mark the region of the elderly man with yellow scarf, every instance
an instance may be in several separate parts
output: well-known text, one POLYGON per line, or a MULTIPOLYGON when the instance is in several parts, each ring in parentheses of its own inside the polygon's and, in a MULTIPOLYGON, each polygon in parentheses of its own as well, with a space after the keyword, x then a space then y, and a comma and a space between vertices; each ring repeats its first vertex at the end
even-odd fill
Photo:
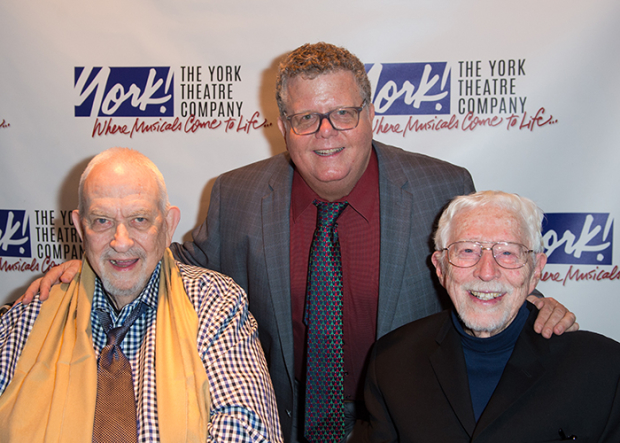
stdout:
POLYGON ((204 269, 175 263, 168 248, 180 217, 179 209, 169 204, 164 180, 156 166, 142 154, 126 148, 111 148, 92 159, 81 177, 79 188, 79 208, 71 215, 86 252, 81 271, 70 283, 55 287, 56 295, 43 305, 38 300, 28 305, 17 304, 0 318, 0 441, 57 442, 157 441, 172 442, 235 441, 254 442, 282 441, 272 385, 257 334, 257 324, 248 310, 246 294, 230 278, 204 269))

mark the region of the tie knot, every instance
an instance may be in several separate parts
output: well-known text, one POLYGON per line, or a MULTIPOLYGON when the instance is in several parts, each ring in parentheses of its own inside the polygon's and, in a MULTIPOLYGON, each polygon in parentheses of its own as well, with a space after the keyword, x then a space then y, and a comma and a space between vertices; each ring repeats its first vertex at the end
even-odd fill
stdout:
POLYGON ((330 226, 334 224, 336 220, 349 203, 347 202, 322 202, 314 200, 313 204, 317 207, 318 211, 317 220, 317 226, 330 226))
POLYGON ((110 314, 105 311, 97 311, 98 316, 102 326, 107 336, 107 345, 120 345, 129 330, 133 324, 142 314, 145 311, 146 305, 141 301, 132 311, 126 319, 123 325, 116 328, 112 327, 112 320, 110 314))

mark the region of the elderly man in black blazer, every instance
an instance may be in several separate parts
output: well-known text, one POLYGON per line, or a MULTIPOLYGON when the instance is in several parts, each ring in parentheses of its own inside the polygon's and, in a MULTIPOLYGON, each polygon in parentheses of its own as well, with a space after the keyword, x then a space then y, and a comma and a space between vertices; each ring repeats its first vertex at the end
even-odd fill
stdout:
POLYGON ((538 282, 546 262, 541 235, 542 212, 530 199, 495 191, 487 191, 455 198, 442 215, 435 238, 436 250, 431 258, 440 281, 447 290, 455 308, 406 325, 386 335, 377 342, 371 355, 365 393, 370 420, 364 440, 372 442, 440 442, 513 443, 571 440, 595 442, 620 442, 620 343, 591 332, 574 332, 546 340, 534 332, 532 326, 538 310, 525 299, 538 282))

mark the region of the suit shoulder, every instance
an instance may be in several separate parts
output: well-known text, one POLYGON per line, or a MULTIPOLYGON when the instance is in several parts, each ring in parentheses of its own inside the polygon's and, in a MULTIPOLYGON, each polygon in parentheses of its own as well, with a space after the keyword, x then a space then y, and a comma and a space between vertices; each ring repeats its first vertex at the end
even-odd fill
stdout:
POLYGON ((472 176, 466 168, 452 164, 446 161, 431 157, 423 154, 405 151, 399 148, 374 142, 379 162, 380 175, 384 174, 386 179, 393 180, 397 183, 403 180, 408 181, 413 188, 419 190, 433 190, 434 193, 441 194, 445 193, 449 199, 456 195, 469 193, 475 191, 472 176))
POLYGON ((229 201, 238 201, 260 203, 260 199, 255 198, 257 194, 263 195, 273 189, 282 190, 286 189, 292 183, 293 169, 288 153, 283 153, 267 159, 224 173, 217 178, 212 192, 229 201))
POLYGON ((233 180, 245 179, 257 177, 269 176, 277 172, 280 172, 289 168, 292 170, 292 164, 288 153, 282 153, 272 157, 249 164, 222 174, 219 178, 224 181, 233 180))
POLYGON ((552 352, 556 354, 570 355, 573 359, 586 359, 593 364, 597 361, 610 363, 614 362, 618 365, 620 371, 620 343, 610 338, 595 332, 587 331, 576 331, 552 337, 550 344, 552 352))
POLYGON ((415 152, 407 151, 401 148, 374 141, 374 145, 379 153, 387 161, 397 161, 402 164, 415 168, 421 168, 430 167, 442 169, 453 170, 462 172, 467 171, 465 168, 431 156, 415 152))

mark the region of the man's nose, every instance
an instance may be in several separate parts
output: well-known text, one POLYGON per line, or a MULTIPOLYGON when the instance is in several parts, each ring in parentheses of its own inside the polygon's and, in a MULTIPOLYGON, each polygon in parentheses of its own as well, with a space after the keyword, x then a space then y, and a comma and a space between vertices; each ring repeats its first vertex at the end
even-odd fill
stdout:
POLYGON ((490 281, 498 278, 501 272, 500 267, 496 261, 493 255, 492 250, 488 249, 482 249, 481 257, 475 268, 474 272, 474 276, 484 281, 490 281))
POLYGON ((123 223, 119 223, 116 228, 114 238, 110 244, 113 249, 118 252, 125 252, 130 249, 133 245, 133 241, 131 238, 127 229, 123 223))
POLYGON ((321 120, 319 125, 319 129, 317 132, 320 136, 324 137, 328 137, 332 135, 334 132, 338 132, 334 127, 330 120, 327 116, 321 116, 321 120))

